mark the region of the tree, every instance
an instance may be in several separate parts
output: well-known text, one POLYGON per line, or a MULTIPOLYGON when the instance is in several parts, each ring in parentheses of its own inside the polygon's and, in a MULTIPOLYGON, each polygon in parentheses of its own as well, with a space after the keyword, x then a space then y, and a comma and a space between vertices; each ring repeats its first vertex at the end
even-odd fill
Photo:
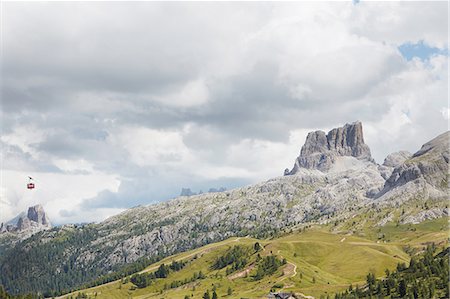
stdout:
POLYGON ((212 299, 218 299, 218 297, 216 291, 214 290, 212 295, 212 299))
POLYGON ((155 273, 155 277, 158 278, 166 278, 168 276, 169 272, 169 267, 164 264, 161 264, 157 271, 155 273))
POLYGON ((227 295, 231 295, 233 291, 230 286, 229 288, 228 286, 227 295))
POLYGON ((399 284, 398 292, 399 292, 400 297, 404 297, 406 295, 407 291, 407 286, 405 280, 402 279, 399 284))
POLYGON ((260 242, 256 242, 254 245, 254 248, 255 252, 258 252, 262 249, 260 244, 258 243, 260 242))
POLYGON ((211 299, 210 296, 209 290, 207 290, 204 294, 202 298, 205 299, 211 299))

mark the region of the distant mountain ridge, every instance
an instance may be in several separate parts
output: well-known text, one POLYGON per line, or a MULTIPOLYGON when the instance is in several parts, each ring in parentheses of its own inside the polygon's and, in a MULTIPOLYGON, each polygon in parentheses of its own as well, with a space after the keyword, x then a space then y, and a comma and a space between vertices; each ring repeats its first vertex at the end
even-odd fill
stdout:
POLYGON ((378 223, 381 227, 393 219, 392 213, 402 207, 397 220, 402 223, 413 223, 448 215, 448 141, 450 133, 446 132, 426 144, 411 157, 407 154, 394 154, 381 166, 371 158, 369 147, 364 144, 361 122, 357 122, 331 131, 327 134, 314 132, 310 133, 290 174, 252 185, 221 192, 181 197, 166 202, 133 208, 99 223, 78 227, 65 226, 42 232, 16 245, 15 249, 0 256, 0 268, 3 272, 0 282, 10 289, 17 283, 12 277, 20 277, 21 291, 56 289, 60 291, 84 283, 121 266, 145 257, 165 256, 236 236, 251 236, 266 238, 290 228, 315 223, 319 224, 334 223, 366 213, 369 205, 373 211, 384 209, 388 211, 378 223), (48 273, 65 273, 58 278, 48 278, 48 273), (32 266, 35 272, 32 280, 26 269, 32 266), (41 258, 37 261, 30 258, 39 254, 41 258), (426 204, 427 210, 418 208, 426 204))
MULTIPOLYGON (((188 196, 199 195, 204 193, 201 189, 198 193, 194 192, 189 188, 182 188, 180 194, 180 196, 188 196)), ((219 189, 213 188, 209 188, 207 192, 206 193, 210 193, 223 192, 227 190, 225 187, 220 187, 219 189)))

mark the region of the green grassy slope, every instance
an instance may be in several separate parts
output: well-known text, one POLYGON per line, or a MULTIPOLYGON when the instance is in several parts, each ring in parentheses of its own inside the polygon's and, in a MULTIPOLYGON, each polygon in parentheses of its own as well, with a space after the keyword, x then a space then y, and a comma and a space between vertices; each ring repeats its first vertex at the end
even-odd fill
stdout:
MULTIPOLYGON (((194 298, 202 298, 205 291, 215 288, 220 298, 264 298, 274 285, 282 286, 284 291, 290 291, 318 297, 323 294, 330 294, 345 289, 351 284, 364 285, 366 275, 370 271, 379 277, 384 276, 384 269, 394 269, 399 262, 409 262, 409 253, 421 248, 431 241, 444 246, 448 241, 447 219, 443 218, 414 225, 404 225, 388 224, 383 227, 364 227, 363 237, 345 232, 331 232, 331 228, 326 226, 311 227, 300 232, 294 232, 272 240, 259 240, 251 238, 232 238, 187 252, 169 257, 148 267, 143 272, 155 271, 162 263, 168 264, 175 260, 183 260, 188 262, 185 268, 177 272, 171 272, 167 278, 155 280, 150 286, 140 289, 135 287, 131 282, 117 281, 80 291, 93 298, 183 298, 187 295, 194 298), (236 244, 252 249, 255 242, 259 242, 265 248, 259 252, 261 256, 272 254, 287 260, 287 264, 283 265, 273 274, 255 282, 252 276, 256 271, 255 263, 257 254, 252 254, 245 268, 226 276, 226 268, 214 271, 211 266, 216 258, 223 255, 236 244), (194 272, 201 271, 206 277, 173 289, 166 289, 172 282, 190 279, 194 272), (379 239, 380 233, 385 235, 384 239, 379 239), (231 287, 232 295, 226 295, 231 287)), ((60 297, 65 298, 76 297, 77 292, 60 297)))

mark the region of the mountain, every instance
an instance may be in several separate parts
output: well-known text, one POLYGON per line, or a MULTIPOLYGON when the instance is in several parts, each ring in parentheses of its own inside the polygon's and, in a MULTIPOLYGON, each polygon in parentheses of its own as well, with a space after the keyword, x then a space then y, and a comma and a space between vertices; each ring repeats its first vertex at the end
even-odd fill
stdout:
POLYGON ((428 192, 436 194, 442 193, 448 186, 450 150, 449 144, 450 136, 450 132, 446 132, 423 145, 421 149, 415 153, 410 157, 405 157, 404 162, 397 165, 393 171, 391 176, 387 179, 382 192, 377 196, 379 197, 390 191, 397 189, 396 191, 411 192, 407 189, 415 188, 415 185, 421 185, 426 187, 428 192))
POLYGON ((190 188, 182 188, 180 195, 181 196, 189 196, 196 195, 196 193, 192 192, 190 188))
MULTIPOLYGON (((181 191, 180 196, 191 196, 199 194, 199 195, 205 193, 201 190, 197 193, 193 192, 190 188, 182 188, 181 191)), ((209 188, 207 192, 210 193, 223 192, 227 190, 226 188, 222 187, 218 188, 220 189, 213 188, 209 188)))
POLYGON ((397 152, 390 154, 384 159, 383 166, 390 167, 396 167, 402 164, 408 159, 412 157, 412 155, 410 152, 406 151, 400 151, 398 152, 397 152))
POLYGON ((11 233, 19 235, 23 238, 27 237, 34 233, 44 230, 49 230, 52 226, 48 217, 42 206, 39 204, 28 208, 27 213, 23 212, 17 216, 10 220, 5 223, 0 223, 0 233, 11 233))
POLYGON ((1 283, 11 292, 46 291, 53 290, 59 292, 79 286, 102 275, 123 269, 131 263, 141 263, 147 259, 161 258, 235 236, 250 236, 260 238, 271 238, 293 228, 305 227, 312 224, 333 225, 333 230, 345 230, 351 233, 363 227, 367 222, 367 217, 372 217, 371 223, 376 227, 381 227, 393 221, 400 223, 415 223, 448 215, 447 197, 448 159, 447 133, 424 145, 421 150, 410 158, 398 155, 391 156, 385 165, 379 165, 371 158, 370 149, 364 142, 361 122, 356 122, 331 130, 328 134, 318 131, 309 133, 292 170, 286 175, 253 185, 222 192, 201 194, 188 197, 180 197, 166 202, 133 208, 100 223, 81 226, 66 226, 41 232, 17 244, 14 248, 0 256, 1 283), (414 176, 408 174, 417 167, 421 172, 414 176), (34 272, 27 271, 31 266, 34 272))
MULTIPOLYGON (((209 290, 211 294, 215 289, 219 299, 223 297, 232 299, 247 298, 268 298, 269 293, 295 293, 297 298, 319 298, 343 291, 351 285, 363 288, 368 272, 374 273, 378 277, 382 277, 387 269, 392 273, 399 263, 409 264, 410 255, 401 248, 409 248, 410 252, 421 251, 423 240, 432 240, 438 244, 445 244, 447 236, 446 227, 446 219, 439 219, 416 225, 400 225, 390 224, 383 227, 375 227, 368 216, 364 229, 351 235, 347 231, 333 232, 329 230, 335 225, 323 226, 314 226, 291 232, 278 238, 264 239, 256 239, 248 237, 232 238, 169 257, 150 265, 138 273, 95 287, 83 289, 62 297, 65 298, 75 297, 80 293, 87 298, 155 298, 180 299, 188 297, 193 298, 203 298, 203 294, 209 290), (270 270, 258 271, 272 255, 280 261, 286 260, 270 270), (161 269, 169 269, 164 277, 152 277, 161 269)), ((448 279, 443 275, 443 279, 433 279, 438 288, 435 298, 442 298, 448 279)), ((426 277, 430 277, 430 273, 422 272, 426 277)), ((354 220, 348 219, 349 224, 354 220)))
POLYGON ((326 134, 322 131, 315 131, 308 134, 305 143, 301 149, 300 155, 296 160, 292 170, 286 169, 284 175, 289 175, 296 174, 300 168, 315 169, 326 171, 334 164, 339 157, 345 156, 354 157, 361 160, 373 161, 369 147, 364 143, 362 123, 358 121, 351 124, 346 124, 345 126, 333 129, 326 134))

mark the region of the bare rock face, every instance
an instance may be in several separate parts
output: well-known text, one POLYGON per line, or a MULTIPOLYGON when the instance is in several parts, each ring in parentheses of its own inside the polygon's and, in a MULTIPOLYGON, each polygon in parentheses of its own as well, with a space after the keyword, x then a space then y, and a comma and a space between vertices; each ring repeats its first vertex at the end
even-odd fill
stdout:
POLYGON ((408 159, 412 157, 412 155, 410 152, 406 151, 400 151, 388 155, 385 159, 383 163, 384 166, 392 167, 396 167, 402 164, 408 159))
POLYGON ((347 124, 342 127, 333 129, 327 134, 321 131, 310 132, 307 136, 305 143, 302 148, 299 156, 296 161, 292 170, 285 170, 285 175, 291 175, 297 173, 299 168, 316 169, 323 171, 328 171, 336 160, 337 157, 344 156, 351 156, 361 160, 373 161, 371 155, 369 147, 364 143, 362 123, 358 121, 351 124, 347 124))
POLYGON ((32 207, 29 207, 27 217, 31 221, 33 221, 37 223, 45 226, 50 224, 50 222, 42 206, 40 204, 32 207))
POLYGON ((405 186, 405 188, 411 183, 416 182, 416 185, 419 184, 430 186, 439 191, 440 190, 446 192, 448 189, 449 165, 450 155, 449 143, 450 137, 450 132, 447 132, 440 135, 423 145, 422 148, 409 158, 399 165, 395 167, 390 177, 387 179, 383 189, 377 197, 382 197, 385 193, 405 186))
POLYGON ((8 232, 21 234, 25 236, 35 233, 42 230, 48 229, 52 227, 49 219, 47 215, 42 206, 39 204, 28 208, 27 215, 23 212, 16 217, 10 221, 6 223, 1 225, 0 232, 8 232))

